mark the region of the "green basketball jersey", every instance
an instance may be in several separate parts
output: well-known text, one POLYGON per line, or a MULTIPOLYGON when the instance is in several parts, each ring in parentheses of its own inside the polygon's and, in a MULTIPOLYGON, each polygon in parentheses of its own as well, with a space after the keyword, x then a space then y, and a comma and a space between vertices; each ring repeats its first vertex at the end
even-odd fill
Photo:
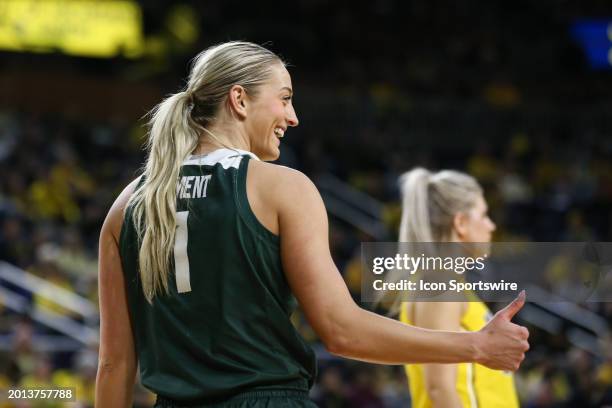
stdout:
POLYGON ((158 394, 178 401, 219 400, 245 391, 283 389, 308 390, 315 376, 316 364, 314 353, 297 332, 289 319, 297 305, 284 275, 280 257, 279 237, 261 225, 250 208, 246 192, 246 177, 249 159, 258 159, 251 153, 239 150, 221 149, 204 156, 192 156, 183 164, 177 188, 177 226, 172 269, 169 279, 170 294, 156 296, 151 306, 144 298, 138 275, 138 242, 131 216, 131 208, 127 209, 120 236, 120 253, 127 286, 129 308, 143 385, 158 394))

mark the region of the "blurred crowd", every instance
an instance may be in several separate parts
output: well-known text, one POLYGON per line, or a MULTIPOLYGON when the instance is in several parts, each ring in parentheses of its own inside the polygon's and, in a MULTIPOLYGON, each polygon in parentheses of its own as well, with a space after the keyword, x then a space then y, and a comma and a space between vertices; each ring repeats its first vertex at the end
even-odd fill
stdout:
MULTIPOLYGON (((11 55, 0 60, 0 175, 0 259, 97 304, 97 245, 99 230, 108 209, 120 190, 136 175, 145 158, 142 148, 146 129, 137 117, 152 107, 145 102, 175 91, 182 83, 187 62, 199 48, 230 38, 266 43, 290 59, 300 126, 288 132, 282 146, 281 163, 303 171, 315 180, 326 173, 383 203, 381 216, 390 240, 395 239, 400 213, 397 177, 414 166, 461 169, 475 176, 484 187, 498 241, 612 241, 612 122, 608 112, 612 102, 610 73, 589 71, 579 47, 570 40, 567 26, 577 18, 610 14, 608 2, 523 2, 449 3, 442 7, 426 0, 407 2, 379 0, 360 5, 303 0, 273 11, 254 3, 185 1, 175 10, 175 1, 142 2, 146 33, 155 51, 140 61, 71 59, 60 56, 11 55), (186 25, 185 15, 195 18, 202 32, 197 42, 181 43, 176 21, 186 25), (35 84, 50 82, 58 72, 70 73, 59 81, 71 97, 49 96, 35 84), (142 107, 122 112, 127 102, 142 107), (45 66, 45 79, 40 82, 40 66, 45 66), (97 81, 101 89, 88 86, 97 81)), ((0 278, 0 388, 55 385, 75 387, 79 406, 92 407, 97 357, 96 343, 52 350, 43 347, 46 338, 60 334, 34 319, 40 311, 71 319, 88 326, 96 325, 41 294, 33 294, 0 278), (18 294, 28 303, 19 313, 6 305, 5 289, 18 294)), ((530 326, 532 349, 515 379, 524 408, 612 406, 612 339, 599 337, 601 355, 594 355, 571 343, 564 330, 554 334, 530 326)), ((410 398, 403 368, 368 365, 336 359, 326 353, 302 315, 296 314, 295 323, 317 351, 321 368, 311 395, 320 407, 408 407, 410 398)), ((331 252, 355 299, 360 301, 359 243, 376 239, 331 215, 331 252)), ((612 303, 587 303, 579 305, 606 320, 610 331, 612 303)), ((153 396, 138 386, 134 405, 150 407, 153 396)), ((62 406, 54 403, 40 403, 41 407, 62 406)))
MULTIPOLYGON (((119 188, 138 168, 138 148, 130 149, 129 143, 119 142, 127 136, 120 127, 107 124, 96 125, 62 118, 40 117, 2 112, 0 116, 0 168, 3 175, 0 190, 0 259, 88 300, 97 307, 97 240, 102 221, 119 188)), ((60 305, 45 291, 33 293, 1 279, 0 285, 27 300, 27 308, 15 311, 5 306, 0 292, 0 333, 5 341, 0 352, 0 389, 23 387, 49 388, 50 385, 75 388, 79 407, 93 406, 95 377, 97 368, 97 346, 95 342, 68 350, 47 350, 45 339, 59 335, 56 331, 34 320, 31 316, 48 312, 55 318, 69 318, 96 327, 96 321, 84 321, 82 316, 60 305)), ((150 405, 152 396, 142 390, 136 396, 136 401, 150 405)), ((64 406, 59 403, 41 403, 35 406, 64 406)))

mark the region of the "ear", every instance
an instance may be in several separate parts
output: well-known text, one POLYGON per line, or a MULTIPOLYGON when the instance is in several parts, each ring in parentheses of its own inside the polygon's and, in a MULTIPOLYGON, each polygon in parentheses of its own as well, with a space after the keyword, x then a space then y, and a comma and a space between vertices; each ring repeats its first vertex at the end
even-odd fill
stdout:
POLYGON ((239 85, 233 85, 229 92, 228 99, 229 106, 232 113, 237 115, 241 119, 246 118, 247 114, 247 110, 248 96, 245 89, 239 85))
POLYGON ((453 229, 458 237, 461 239, 465 237, 467 233, 468 225, 467 227, 468 219, 468 214, 461 212, 457 212, 453 218, 453 229))

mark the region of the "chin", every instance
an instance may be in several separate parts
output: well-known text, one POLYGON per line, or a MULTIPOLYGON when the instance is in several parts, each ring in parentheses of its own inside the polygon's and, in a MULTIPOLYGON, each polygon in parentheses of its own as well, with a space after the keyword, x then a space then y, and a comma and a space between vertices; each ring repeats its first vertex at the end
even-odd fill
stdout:
POLYGON ((273 149, 271 149, 264 152, 259 156, 262 161, 273 161, 277 160, 280 156, 280 150, 277 148, 273 149))

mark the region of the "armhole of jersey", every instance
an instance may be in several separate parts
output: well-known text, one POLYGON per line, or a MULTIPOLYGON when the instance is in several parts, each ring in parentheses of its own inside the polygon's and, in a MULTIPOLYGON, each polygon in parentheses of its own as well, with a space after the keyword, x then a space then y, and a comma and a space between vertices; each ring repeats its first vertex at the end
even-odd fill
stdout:
MULTIPOLYGON (((125 234, 127 234, 128 223, 132 222, 132 209, 129 205, 124 210, 123 219, 118 240, 119 250, 119 254, 121 257, 121 252, 125 239, 125 234)), ((144 173, 135 187, 134 191, 141 186, 145 178, 144 173)))
POLYGON ((256 235, 260 236, 276 245, 280 244, 280 238, 264 226, 257 218, 252 209, 248 200, 247 189, 247 175, 250 159, 250 157, 245 155, 242 160, 236 173, 236 179, 234 184, 235 188, 235 193, 236 203, 239 215, 247 225, 256 235))
POLYGON ((125 207, 122 225, 120 231, 119 239, 118 241, 120 259, 123 246, 124 241, 125 242, 127 231, 128 226, 126 224, 131 221, 131 211, 129 207, 125 207))

